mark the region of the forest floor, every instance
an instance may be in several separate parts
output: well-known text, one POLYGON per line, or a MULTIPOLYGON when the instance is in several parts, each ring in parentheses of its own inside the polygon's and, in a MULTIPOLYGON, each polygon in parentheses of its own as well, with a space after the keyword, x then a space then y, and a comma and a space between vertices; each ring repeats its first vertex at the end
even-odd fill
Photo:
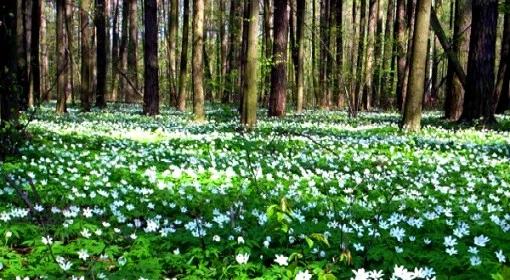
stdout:
POLYGON ((140 116, 138 107, 111 105, 107 111, 84 113, 71 109, 68 115, 57 118, 49 107, 42 107, 28 127, 32 138, 21 150, 22 157, 8 159, 0 169, 0 278, 13 279, 17 276, 42 277, 50 279, 142 279, 344 279, 447 279, 509 279, 510 231, 510 117, 500 118, 500 131, 456 127, 441 120, 439 114, 429 113, 424 117, 425 127, 419 134, 404 134, 398 130, 399 115, 389 113, 367 113, 350 120, 344 112, 308 112, 278 120, 260 117, 257 130, 249 133, 240 133, 236 111, 222 108, 209 109, 207 123, 193 124, 191 115, 167 110, 155 118, 140 116))

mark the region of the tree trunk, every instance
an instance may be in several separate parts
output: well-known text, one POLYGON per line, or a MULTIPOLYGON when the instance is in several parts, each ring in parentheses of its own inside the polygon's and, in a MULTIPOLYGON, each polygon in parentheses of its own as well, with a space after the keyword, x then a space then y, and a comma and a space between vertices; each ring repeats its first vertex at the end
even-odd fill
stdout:
POLYGON ((120 59, 119 52, 119 31, 118 26, 119 14, 120 0, 113 0, 113 8, 112 31, 112 48, 111 57, 112 69, 111 92, 111 101, 115 102, 118 101, 118 87, 117 85, 120 77, 118 71, 120 59))
POLYGON ((402 110, 405 96, 405 91, 404 82, 405 78, 406 58, 405 47, 406 49, 406 17, 405 0, 397 0, 397 19, 396 30, 397 58, 397 86, 396 90, 397 100, 397 106, 398 110, 402 110))
POLYGON ((143 112, 145 115, 154 116, 159 114, 159 87, 158 64, 158 30, 157 13, 158 9, 157 0, 144 0, 144 20, 145 24, 144 41, 144 90, 143 101, 144 99, 143 112))
POLYGON ((25 110, 27 106, 29 91, 28 93, 29 87, 28 88, 29 82, 28 71, 27 58, 26 45, 25 12, 27 0, 17 0, 17 15, 19 15, 16 19, 16 36, 17 40, 16 44, 17 48, 17 74, 18 84, 20 87, 20 109, 25 110))
POLYGON ((0 22, 2 22, 2 26, 0 28, 0 49, 0 69, 2 69, 2 75, 0 75, 0 98, 0 128, 5 126, 7 122, 17 121, 16 120, 18 113, 18 98, 17 98, 20 86, 18 83, 17 74, 17 29, 17 19, 19 16, 16 1, 2 1, 0 4, 0 22))
POLYGON ((65 37, 67 41, 66 44, 67 48, 66 50, 67 56, 68 62, 67 60, 66 77, 66 93, 67 97, 71 99, 71 104, 73 105, 75 104, 74 85, 74 75, 73 58, 73 54, 72 50, 73 44, 72 24, 73 20, 72 16, 73 10, 73 5, 72 0, 65 0, 65 37))
MULTIPOLYGON (((319 52, 319 90, 319 107, 322 109, 328 109, 328 87, 327 83, 328 77, 328 72, 327 68, 328 64, 329 46, 329 26, 328 28, 329 20, 329 0, 320 0, 320 29, 319 52)), ((275 31, 276 29, 276 13, 275 11, 275 31)))
MULTIPOLYGON (((510 69, 509 70, 510 64, 510 12, 506 11, 504 18, 504 24, 503 37, 501 43, 501 48, 499 68, 497 77, 497 81, 494 93, 493 99, 493 109, 494 113, 504 113, 510 106, 509 98, 510 90, 509 92, 510 69)), ((505 0, 505 7, 508 8, 510 7, 510 0, 505 0)))
POLYGON ((130 87, 126 79, 127 68, 128 62, 128 53, 127 49, 128 45, 128 17, 129 11, 128 13, 129 7, 128 0, 122 0, 122 30, 119 49, 119 60, 120 64, 118 68, 114 69, 115 73, 121 72, 125 75, 119 75, 119 99, 125 102, 126 100, 126 92, 128 87, 130 87))
MULTIPOLYGON (((456 1, 454 25, 454 39, 452 45, 452 50, 455 55, 455 59, 459 62, 464 72, 466 72, 470 45, 471 20, 472 10, 472 5, 471 0, 466 0, 462 1, 456 1)), ((455 73, 454 62, 450 59, 448 67, 445 105, 445 118, 452 121, 457 121, 461 117, 463 108, 464 98, 464 90, 459 75, 455 73)))
POLYGON ((107 56, 106 35, 105 6, 105 0, 96 0, 96 35, 97 41, 96 60, 97 74, 96 97, 96 101, 95 106, 102 108, 106 107, 105 95, 106 93, 106 85, 107 63, 107 56))
POLYGON ((231 100, 235 93, 239 93, 239 73, 240 53, 242 34, 242 15, 243 9, 242 2, 238 0, 231 0, 230 15, 229 23, 230 35, 229 44, 228 67, 227 72, 228 80, 227 91, 223 93, 223 98, 222 102, 227 104, 231 100))
POLYGON ((485 123, 490 123, 495 121, 492 105, 494 86, 495 49, 496 45, 498 6, 497 0, 473 0, 472 9, 472 19, 467 79, 466 89, 461 120, 470 122, 482 117, 485 123))
POLYGON ((273 65, 271 75, 271 90, 269 102, 269 110, 268 112, 269 116, 275 116, 282 117, 285 113, 286 94, 287 86, 287 54, 288 32, 289 17, 288 2, 287 0, 275 1, 274 14, 274 34, 273 57, 273 65))
POLYGON ((40 97, 42 101, 49 101, 51 96, 49 86, 49 70, 48 53, 47 36, 46 9, 45 10, 46 5, 46 1, 40 1, 41 7, 41 12, 40 35, 40 39, 41 61, 41 95, 40 97))
POLYGON ((32 13, 33 1, 25 0, 23 9, 24 13, 23 20, 24 27, 23 40, 23 46, 26 64, 26 76, 27 78, 24 91, 25 92, 24 101, 22 105, 22 109, 27 109, 31 107, 34 103, 32 83, 33 76, 32 75, 32 63, 31 59, 32 57, 31 53, 32 39, 32 13))
POLYGON ((57 78, 57 96, 56 113, 61 114, 67 112, 66 101, 67 101, 66 90, 66 83, 65 74, 67 66, 67 62, 65 32, 64 26, 65 16, 65 0, 56 0, 56 56, 56 60, 57 70, 56 74, 57 78))
POLYGON ((364 109, 369 110, 371 109, 373 101, 372 98, 374 95, 374 75, 375 51, 376 30, 378 14, 378 0, 369 0, 369 16, 368 21, 367 42, 366 55, 364 77, 365 85, 363 92, 364 109))
MULTIPOLYGON (((264 0, 264 45, 265 57, 266 61, 270 61, 272 56, 272 44, 273 46, 271 33, 272 5, 271 0, 264 0)), ((267 106, 268 98, 270 91, 271 78, 270 71, 270 67, 267 67, 267 65, 264 65, 264 77, 262 81, 263 88, 262 99, 264 106, 267 106)))
POLYGON ((403 129, 409 131, 418 131, 421 126, 421 115, 424 92, 424 86, 426 71, 426 65, 430 24, 431 0, 418 0, 416 18, 414 28, 413 44, 410 65, 410 70, 408 87, 404 110, 403 121, 403 129))
POLYGON ((138 63, 137 56, 138 32, 137 25, 137 0, 128 0, 128 26, 129 33, 128 42, 128 56, 127 73, 127 77, 132 85, 126 88, 126 101, 130 103, 139 100, 137 93, 139 86, 138 87, 137 67, 138 63))
POLYGON ((180 63, 179 86, 179 91, 178 110, 182 112, 186 110, 186 99, 187 95, 186 90, 187 66, 188 50, 188 44, 189 22, 189 0, 184 0, 183 17, 183 25, 182 42, 180 63))
POLYGON ((193 91, 193 109, 195 120, 200 122, 205 120, 204 97, 204 83, 203 85, 204 73, 203 48, 204 40, 203 42, 204 24, 204 0, 193 0, 193 28, 192 69, 193 91))
POLYGON ((297 86, 296 105, 296 112, 301 113, 303 109, 304 97, 304 72, 305 54, 304 49, 305 40, 304 33, 305 35, 306 9, 306 0, 297 0, 296 10, 297 14, 296 18, 297 24, 296 33, 297 37, 297 63, 296 80, 297 86))
POLYGON ((225 89, 227 70, 228 43, 227 28, 226 24, 222 24, 226 21, 225 16, 226 5, 225 0, 219 0, 220 18, 220 58, 220 84, 219 91, 222 100, 225 93, 226 87, 225 89))
MULTIPOLYGON (((316 106, 320 103, 319 92, 320 90, 317 84, 318 84, 317 74, 317 70, 316 43, 316 32, 312 32, 311 45, 311 58, 312 88, 313 93, 314 97, 314 105, 316 106)), ((312 30, 316 31, 316 1, 311 1, 312 3, 312 30)))
POLYGON ((169 94, 170 100, 177 100, 177 92, 176 57, 177 53, 176 48, 177 35, 179 10, 178 4, 179 0, 169 0, 170 7, 168 17, 168 36, 167 40, 168 44, 167 53, 169 68, 169 77, 168 77, 170 84, 169 94))
POLYGON ((362 92, 364 87, 363 63, 364 59, 365 47, 365 42, 366 10, 366 0, 361 0, 360 15, 360 26, 358 46, 358 50, 356 72, 356 87, 354 95, 354 99, 352 112, 354 116, 359 111, 360 105, 360 97, 362 96, 362 92))
POLYGON ((256 125, 257 103, 257 85, 258 73, 257 69, 258 57, 257 47, 258 37, 257 39, 258 31, 258 19, 259 5, 258 0, 249 0, 249 22, 247 34, 247 39, 246 62, 243 81, 244 86, 243 95, 244 93, 243 102, 244 102, 243 109, 241 116, 241 121, 244 126, 250 129, 256 125))
POLYGON ((92 30, 89 19, 89 15, 91 10, 91 0, 81 0, 80 5, 81 34, 81 54, 82 58, 81 71, 81 84, 80 95, 81 107, 83 111, 90 111, 91 107, 91 98, 93 94, 92 71, 93 73, 92 52, 92 43, 91 36, 92 30))
POLYGON ((393 34, 391 29, 395 20, 395 0, 388 0, 388 4, 387 15, 385 26, 385 32, 384 49, 382 71, 382 81, 380 99, 380 104, 382 109, 389 109, 391 106, 390 94, 393 92, 393 75, 391 74, 393 71, 392 66, 394 58, 393 49, 394 43, 393 39, 393 34))
POLYGON ((40 42, 40 33, 41 11, 41 4, 42 0, 34 0, 32 10, 32 33, 31 38, 31 59, 32 81, 32 89, 31 100, 29 100, 29 106, 31 107, 38 103, 40 98, 41 89, 40 62, 39 50, 40 42))

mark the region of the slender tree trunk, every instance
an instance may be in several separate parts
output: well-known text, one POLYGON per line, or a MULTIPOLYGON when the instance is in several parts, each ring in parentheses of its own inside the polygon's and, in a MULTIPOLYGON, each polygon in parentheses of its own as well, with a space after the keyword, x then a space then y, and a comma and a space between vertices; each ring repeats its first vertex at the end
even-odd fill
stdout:
POLYGON ((414 28, 413 44, 410 65, 408 96, 406 96, 403 119, 403 129, 409 131, 416 131, 420 129, 421 125, 421 115, 424 91, 424 84, 426 72, 426 64, 430 24, 431 4, 432 0, 418 0, 416 18, 414 28))
POLYGON ((336 0, 328 0, 327 5, 327 12, 326 10, 327 18, 327 38, 325 42, 327 47, 326 64, 326 95, 322 97, 324 98, 322 103, 326 104, 326 108, 328 109, 331 107, 332 95, 333 88, 335 87, 336 82, 335 65, 334 61, 335 57, 335 50, 334 52, 335 44, 335 28, 336 0))
POLYGON ((34 103, 38 103, 40 98, 41 91, 40 60, 40 54, 39 50, 40 44, 40 34, 41 12, 41 4, 42 0, 34 0, 32 10, 32 28, 31 53, 32 85, 33 90, 31 96, 31 102, 29 102, 29 107, 34 106, 34 103))
POLYGON ((27 0, 17 0, 17 15, 20 15, 17 17, 16 26, 17 40, 16 44, 17 48, 17 74, 18 84, 21 88, 20 89, 21 96, 20 101, 20 109, 25 110, 27 106, 29 91, 29 80, 28 73, 26 45, 25 14, 26 4, 27 0))
POLYGON ((73 30, 72 26, 73 20, 72 13, 73 15, 73 5, 72 0, 65 0, 65 37, 67 41, 66 44, 67 48, 66 50, 67 56, 68 62, 67 60, 66 77, 66 93, 67 97, 71 99, 71 104, 75 106, 74 82, 74 76, 73 53, 73 33, 72 35, 73 30))
POLYGON ((288 32, 289 19, 288 0, 283 0, 275 2, 274 13, 274 34, 273 57, 273 65, 271 75, 271 90, 269 102, 269 116, 275 116, 282 117, 285 113, 286 94, 287 86, 287 54, 288 32))
POLYGON ((497 10, 498 0, 473 0, 472 20, 471 31, 466 90, 461 120, 470 122, 482 117, 485 123, 495 122, 494 113, 492 107, 494 84, 495 53, 497 29, 497 20, 498 14, 497 10))
POLYGON ((354 95, 354 106, 352 110, 354 115, 354 117, 359 110, 360 106, 360 97, 362 96, 362 92, 364 87, 363 63, 364 59, 365 47, 365 42, 366 10, 366 0, 361 0, 360 15, 360 27, 359 38, 358 51, 356 71, 356 87, 354 95))
POLYGON ((231 0, 230 15, 229 23, 230 33, 229 45, 228 68, 227 72, 228 78, 228 87, 227 92, 224 93, 222 102, 227 103, 231 100, 235 93, 239 93, 239 80, 240 60, 242 32, 242 13, 243 9, 242 2, 238 0, 231 0))
POLYGON ((119 79, 119 73, 118 71, 120 59, 119 52, 119 30, 118 25, 120 5, 121 5, 121 0, 113 0, 113 8, 112 31, 112 51, 111 56, 112 70, 111 93, 111 101, 117 102, 119 98, 118 97, 118 86, 117 86, 119 79))
POLYGON ((258 57, 257 47, 258 37, 257 39, 258 31, 258 19, 259 5, 258 0, 249 0, 249 20, 247 40, 246 63, 243 80, 244 88, 243 92, 244 94, 243 103, 244 101, 243 109, 241 117, 241 121, 244 126, 250 129, 256 125, 257 101, 257 85, 258 73, 257 69, 258 57))
POLYGON ((170 6, 168 17, 168 36, 167 40, 168 44, 167 52, 169 68, 169 77, 170 87, 169 92, 170 100, 177 100, 177 90, 176 59, 177 52, 176 49, 177 34, 178 24, 178 10, 179 12, 178 0, 169 0, 170 6))
POLYGON ((374 74, 375 52, 376 31, 378 12, 378 0, 369 0, 369 14, 368 23, 367 40, 367 44, 365 66, 365 76, 364 78, 365 82, 365 86, 363 92, 363 100, 365 110, 370 110, 372 106, 374 93, 374 74))
POLYGON ((356 73, 357 67, 357 45, 358 41, 357 16, 357 6, 356 1, 352 1, 352 10, 351 25, 352 29, 351 36, 350 50, 352 54, 350 57, 350 72, 349 70, 350 78, 350 87, 349 91, 348 102, 349 116, 354 117, 357 115, 356 103, 357 97, 357 71, 356 73))
MULTIPOLYGON (((3 24, 0 27, 0 50, 0 69, 2 69, 2 75, 0 75, 0 105, 0 128, 4 127, 6 123, 16 121, 18 113, 18 98, 17 98, 20 87, 17 77, 17 36, 17 19, 19 16, 16 1, 2 1, 0 4, 0 20, 3 24)), ((4 156, 5 155, 0 155, 0 161, 4 156)))
POLYGON ((127 49, 128 47, 128 17, 129 11, 128 13, 129 7, 128 0, 122 0, 122 12, 121 35, 119 49, 119 64, 117 69, 115 69, 116 73, 122 72, 125 75, 119 75, 119 98, 122 102, 126 102, 126 93, 127 89, 130 85, 128 83, 126 79, 127 75, 128 53, 127 49))
MULTIPOLYGON (((493 99, 493 109, 495 113, 503 113, 510 108, 509 96, 510 92, 509 89, 510 71, 509 66, 510 68, 510 12, 507 10, 504 17, 504 24, 503 37, 501 43, 501 47, 499 68, 497 77, 497 81, 494 93, 493 99)), ((505 1, 506 8, 510 8, 510 0, 505 1)))
POLYGON ((144 94, 143 98, 144 100, 143 113, 150 116, 159 115, 159 92, 158 59, 158 24, 157 19, 158 15, 157 13, 158 9, 157 0, 144 0, 144 20, 145 24, 144 41, 144 94))
MULTIPOLYGON (((249 19, 250 5, 249 0, 244 0, 242 6, 243 4, 243 12, 242 35, 242 39, 241 44, 242 46, 240 60, 240 65, 239 70, 240 68, 241 85, 239 97, 239 111, 242 115, 244 103, 244 91, 245 87, 244 82, 244 76, 245 78, 244 71, 246 66, 247 60, 248 37, 249 19)), ((206 57, 206 53, 204 50, 204 57, 206 57)), ((206 64, 205 63, 207 69, 207 62, 206 64)), ((207 61, 207 59, 204 60, 207 61)))
POLYGON ((301 113, 303 109, 304 97, 304 74, 305 52, 305 47, 304 49, 305 40, 304 33, 305 35, 306 9, 306 0, 297 0, 296 10, 297 12, 296 20, 297 18, 297 28, 296 32, 297 38, 297 68, 296 75, 297 91, 296 100, 297 98, 296 107, 296 112, 301 113))
MULTIPOLYGON (((438 99, 439 94, 440 80, 440 70, 441 60, 439 50, 438 52, 440 43, 438 38, 432 37, 431 42, 432 56, 431 58, 432 66, 430 93, 430 105, 435 105, 438 99)), ((435 10, 437 11, 441 8, 442 4, 442 0, 436 0, 435 5, 435 10)))
MULTIPOLYGON (((320 23, 319 56, 319 93, 320 97, 319 106, 322 109, 328 109, 328 82, 327 84, 328 76, 328 72, 327 68, 328 64, 329 46, 329 26, 328 28, 329 20, 329 0, 320 0, 320 23)), ((276 27, 276 12, 275 14, 275 29, 276 27)))
POLYGON ((81 71, 81 84, 80 95, 81 107, 83 111, 90 111, 91 107, 91 98, 93 94, 92 71, 93 73, 92 52, 92 40, 91 36, 92 30, 91 25, 89 19, 89 14, 91 10, 91 0, 81 0, 80 5, 81 34, 81 54, 82 58, 81 71))
POLYGON ((137 94, 138 87, 138 72, 137 68, 138 63, 137 56, 138 34, 137 21, 137 0, 128 0, 128 7, 129 5, 128 14, 128 28, 129 32, 128 39, 128 56, 127 73, 127 77, 130 81, 133 86, 128 86, 126 89, 126 101, 130 103, 140 99, 137 94))
POLYGON ((26 0, 23 7, 24 11, 24 23, 23 21, 24 27, 24 44, 23 48, 24 50, 26 65, 26 76, 27 78, 25 88, 26 95, 23 106, 24 109, 32 107, 34 103, 33 91, 33 87, 32 59, 31 49, 32 43, 32 21, 33 1, 26 0))
MULTIPOLYGON (((466 72, 470 45, 471 22, 472 10, 472 0, 465 0, 463 1, 456 1, 454 23, 454 37, 452 45, 453 51, 463 70, 466 72)), ((445 106, 445 118, 452 121, 457 121, 461 117, 463 108, 464 98, 464 89, 458 74, 455 73, 453 62, 450 59, 448 67, 445 106)))
POLYGON ((382 70, 383 60, 382 62, 383 54, 384 42, 383 19, 384 15, 383 10, 383 4, 382 0, 377 0, 376 7, 377 5, 377 20, 375 37, 374 52, 374 75, 373 79, 372 102, 372 107, 380 107, 381 84, 382 74, 382 70))
POLYGON ((106 107, 105 95, 106 93, 107 56, 106 35, 105 8, 105 0, 96 0, 96 25, 97 43, 96 60, 97 74, 96 97, 96 101, 95 106, 102 108, 106 107))
MULTIPOLYGON (((311 60, 312 84, 312 89, 314 96, 314 105, 316 106, 320 103, 319 92, 320 90, 318 86, 317 71, 316 42, 317 38, 316 36, 316 32, 312 32, 311 47, 311 60)), ((316 1, 312 1, 312 30, 316 30, 317 26, 316 25, 316 1)))
POLYGON ((186 89, 187 67, 188 49, 188 44, 189 22, 189 0, 184 0, 183 15, 183 25, 182 42, 180 63, 179 86, 179 91, 178 110, 182 112, 186 110, 186 100, 187 96, 186 89))
POLYGON ((393 77, 391 74, 393 71, 392 66, 394 59, 393 49, 395 44, 393 40, 393 34, 391 29, 395 20, 395 0, 388 0, 388 4, 387 15, 385 26, 385 31, 384 52, 383 57, 382 76, 382 80, 380 100, 380 104, 383 109, 389 109, 391 105, 390 99, 390 95, 393 90, 393 77))
POLYGON ((66 103, 67 99, 66 92, 66 83, 65 74, 67 66, 67 62, 65 32, 64 26, 65 18, 65 0, 56 0, 56 56, 56 60, 57 70, 56 74, 57 78, 57 96, 56 113, 61 114, 67 112, 67 108, 66 103))
POLYGON ((204 78, 203 45, 204 43, 203 37, 204 31, 204 0, 193 0, 193 41, 192 68, 193 90, 193 110, 196 121, 200 122, 205 120, 204 97, 204 86, 203 82, 204 78))
POLYGON ((228 44, 227 28, 226 24, 222 24, 226 21, 225 15, 226 5, 226 0, 219 0, 220 18, 220 41, 221 45, 220 50, 220 86, 219 90, 222 100, 226 90, 226 84, 227 66, 228 44))
POLYGON ((397 101, 397 106, 398 110, 402 110, 404 102, 406 90, 404 84, 405 77, 406 59, 405 47, 406 45, 406 17, 405 0, 397 0, 397 19, 396 30, 397 58, 397 85, 396 89, 397 101))
POLYGON ((40 1, 41 7, 41 14, 40 35, 40 39, 41 61, 41 95, 40 97, 42 101, 49 101, 51 95, 49 88, 49 68, 48 55, 47 36, 46 9, 45 10, 46 5, 46 1, 40 1))
POLYGON ((407 5, 407 43, 406 62, 404 78, 403 82, 402 105, 403 106, 405 105, 407 94, 409 78, 411 63, 411 58, 413 52, 409 51, 413 49, 412 43, 413 45, 414 41, 413 42, 414 35, 414 30, 417 0, 408 0, 407 5))
POLYGON ((337 67, 336 76, 337 86, 336 91, 337 97, 336 107, 340 108, 344 106, 344 88, 343 69, 344 65, 343 58, 343 0, 336 0, 336 13, 335 17, 336 23, 336 63, 337 67))
MULTIPOLYGON (((264 42, 265 60, 270 61, 272 57, 272 44, 273 46, 271 33, 272 5, 271 0, 264 0, 264 42)), ((270 91, 271 78, 270 71, 270 67, 265 66, 264 71, 263 87, 262 100, 265 106, 267 106, 268 98, 270 91)))

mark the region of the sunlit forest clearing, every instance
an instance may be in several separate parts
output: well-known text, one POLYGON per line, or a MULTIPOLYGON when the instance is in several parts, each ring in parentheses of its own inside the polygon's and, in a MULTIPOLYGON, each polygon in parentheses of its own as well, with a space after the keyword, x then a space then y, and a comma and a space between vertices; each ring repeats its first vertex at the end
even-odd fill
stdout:
POLYGON ((0 3, 0 279, 294 279, 298 280, 375 279, 510 279, 510 67, 510 0, 11 0, 0 3))

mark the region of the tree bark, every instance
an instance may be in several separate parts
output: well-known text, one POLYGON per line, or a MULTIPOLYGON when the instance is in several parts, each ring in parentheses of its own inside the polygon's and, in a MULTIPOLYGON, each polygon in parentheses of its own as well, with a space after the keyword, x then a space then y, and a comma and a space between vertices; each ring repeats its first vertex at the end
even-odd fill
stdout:
POLYGON ((111 63, 112 73, 111 88, 111 92, 110 99, 114 102, 118 101, 118 88, 117 83, 118 85, 120 75, 118 71, 120 59, 119 52, 119 31, 118 26, 120 3, 121 0, 114 0, 113 3, 112 31, 112 42, 111 63))
POLYGON ((405 96, 405 91, 404 82, 405 78, 406 58, 405 47, 406 49, 406 17, 405 0, 397 0, 397 19, 396 30, 397 58, 397 85, 396 89, 397 101, 397 106, 398 110, 402 110, 405 96))
POLYGON ((203 41, 204 28, 204 0, 193 0, 193 40, 192 69, 193 91, 193 110, 195 121, 201 122, 205 120, 204 97, 204 83, 203 85, 204 73, 203 49, 204 39, 203 41))
POLYGON ((81 107, 83 111, 90 111, 91 107, 91 100, 93 93, 93 87, 92 76, 93 72, 92 49, 92 40, 91 36, 92 30, 91 25, 89 19, 89 14, 91 10, 91 0, 81 0, 80 5, 81 36, 81 54, 82 58, 81 71, 81 84, 80 95, 81 107))
POLYGON ((364 77, 365 85, 363 92, 363 100, 365 110, 370 110, 372 106, 374 93, 374 74, 375 52, 376 29, 378 14, 378 0, 369 0, 369 16, 368 21, 367 42, 366 55, 364 77))
MULTIPOLYGON (((510 73, 510 12, 507 10, 504 17, 504 24, 503 37, 501 43, 501 47, 499 68, 498 72, 496 85, 493 98, 493 111, 498 114, 503 113, 510 108, 510 95, 509 87, 510 73)), ((505 5, 507 9, 510 7, 510 0, 506 0, 505 5)))
POLYGON ((271 75, 271 90, 269 102, 269 110, 268 112, 269 116, 277 116, 279 117, 284 116, 285 112, 286 95, 287 85, 287 54, 288 32, 289 17, 288 2, 287 0, 276 1, 274 8, 274 34, 273 57, 273 65, 271 75))
POLYGON ((31 100, 29 100, 29 107, 33 106, 39 102, 41 90, 40 61, 40 55, 39 51, 40 43, 41 4, 42 0, 34 0, 32 8, 32 18, 31 53, 31 59, 32 81, 32 89, 31 100))
POLYGON ((169 93, 170 100, 177 100, 177 91, 176 56, 177 55, 176 48, 177 35, 178 23, 178 13, 179 9, 178 4, 179 0, 169 0, 170 7, 168 17, 168 36, 167 40, 168 44, 167 53, 169 68, 169 78, 168 76, 170 86, 169 93))
POLYGON ((258 73, 257 69, 258 57, 257 47, 258 37, 257 39, 258 31, 258 19, 259 5, 258 0, 249 0, 249 21, 247 35, 246 66, 245 66, 243 82, 244 86, 243 95, 244 93, 243 102, 244 102, 243 109, 241 116, 241 121, 243 125, 249 129, 253 128, 256 124, 257 106, 257 85, 258 73))
POLYGON ((16 19, 16 36, 17 40, 16 44, 17 48, 17 74, 18 84, 21 88, 20 89, 20 109, 25 110, 27 106, 29 91, 28 93, 29 87, 28 67, 27 60, 26 38, 25 19, 25 11, 27 3, 27 0, 17 0, 17 15, 19 15, 16 19))
POLYGON ((73 16, 72 18, 73 10, 73 5, 72 0, 65 0, 65 37, 67 41, 66 44, 67 48, 66 49, 67 57, 66 80, 66 93, 67 97, 71 99, 71 104, 73 105, 75 104, 74 83, 74 75, 73 54, 72 50, 73 44, 73 28, 72 30, 73 24, 73 16))
POLYGON ((453 57, 449 59, 446 90, 445 107, 445 118, 452 121, 457 121, 461 117, 463 108, 464 98, 464 90, 463 83, 465 86, 465 78, 460 76, 455 69, 455 59, 463 70, 466 73, 470 43, 471 22, 472 10, 472 0, 466 0, 464 1, 456 1, 454 21, 454 39, 451 48, 450 47, 453 57))
POLYGON ((145 115, 154 116, 159 114, 159 87, 158 64, 158 35, 157 8, 158 10, 157 0, 144 0, 144 20, 145 24, 144 41, 144 93, 143 98, 144 102, 143 107, 143 112, 145 115))
POLYGON ((410 70, 408 87, 404 110, 403 121, 403 129, 409 131, 416 131, 420 129, 421 125, 421 115, 424 92, 424 86, 426 71, 426 63, 428 47, 428 37, 430 25, 431 0, 418 0, 416 18, 414 28, 413 44, 410 65, 410 70))
POLYGON ((0 27, 0 51, 0 69, 2 69, 2 75, 0 75, 0 105, 0 128, 4 127, 9 122, 16 121, 18 113, 18 95, 20 88, 17 77, 17 29, 17 19, 19 16, 16 1, 2 1, 0 4, 0 20, 2 24, 0 27))
POLYGON ((65 18, 65 0, 56 0, 56 56, 56 60, 57 70, 56 74, 57 80, 57 99, 56 110, 57 114, 62 114, 67 112, 67 108, 66 104, 67 100, 66 91, 66 83, 65 74, 67 67, 67 59, 65 33, 64 24, 65 18))
POLYGON ((187 66, 188 50, 188 44, 189 22, 189 0, 184 0, 183 15, 183 25, 182 42, 180 63, 179 86, 179 91, 178 110, 182 112, 186 110, 186 99, 187 95, 186 90, 187 66))
POLYGON ((101 108, 106 107, 106 102, 105 98, 106 90, 107 60, 106 32, 105 9, 105 0, 96 0, 96 35, 97 41, 96 60, 97 74, 96 97, 96 101, 95 106, 101 108))
POLYGON ((306 9, 306 0, 297 0, 297 5, 296 9, 297 13, 296 19, 297 23, 296 33, 297 43, 297 62, 296 81, 297 85, 296 104, 296 112, 301 113, 303 109, 304 99, 304 71, 305 55, 304 48, 305 40, 304 33, 305 35, 306 9))
POLYGON ((231 0, 230 14, 229 25, 230 32, 229 45, 228 66, 227 73, 228 78, 227 89, 224 93, 222 102, 227 103, 231 101, 235 93, 239 92, 239 78, 240 62, 242 31, 242 21, 243 7, 241 4, 242 2, 238 0, 231 0))
MULTIPOLYGON (((129 7, 128 0, 122 0, 122 30, 119 49, 119 61, 120 65, 114 69, 115 73, 119 74, 119 72, 126 74, 128 65, 128 53, 127 49, 128 45, 128 17, 129 11, 128 13, 129 7)), ((126 79, 127 76, 119 75, 119 99, 126 103, 126 95, 127 87, 130 87, 126 79)))
POLYGON ((353 107, 351 110, 354 116, 356 115, 359 110, 360 106, 360 98, 363 93, 364 84, 363 65, 365 51, 365 37, 366 31, 365 33, 366 19, 366 0, 361 0, 360 13, 360 26, 357 56, 356 75, 356 86, 354 94, 354 98, 353 107))
POLYGON ((46 13, 45 9, 46 5, 46 1, 40 1, 41 7, 41 16, 40 33, 41 67, 41 95, 40 97, 42 101, 49 101, 51 95, 49 89, 49 67, 48 56, 47 33, 46 13))
POLYGON ((496 45, 497 27, 497 20, 498 14, 497 10, 498 0, 473 0, 472 5, 472 19, 467 79, 466 89, 461 120, 470 122, 483 117, 483 122, 488 123, 495 122, 494 114, 492 109, 492 105, 494 86, 495 49, 496 45))
POLYGON ((382 81, 380 99, 380 104, 382 109, 389 109, 391 106, 390 94, 393 92, 393 75, 391 74, 393 71, 392 66, 394 57, 393 50, 394 45, 392 29, 393 23, 395 20, 395 0, 388 0, 387 16, 385 26, 385 35, 384 44, 382 72, 382 81))
POLYGON ((138 84, 137 67, 138 63, 137 56, 138 32, 137 23, 137 0, 128 0, 128 7, 129 5, 128 14, 128 28, 129 32, 128 39, 128 57, 127 72, 127 76, 130 81, 135 87, 130 86, 126 88, 126 101, 130 103, 138 100, 137 93, 139 87, 138 84))

